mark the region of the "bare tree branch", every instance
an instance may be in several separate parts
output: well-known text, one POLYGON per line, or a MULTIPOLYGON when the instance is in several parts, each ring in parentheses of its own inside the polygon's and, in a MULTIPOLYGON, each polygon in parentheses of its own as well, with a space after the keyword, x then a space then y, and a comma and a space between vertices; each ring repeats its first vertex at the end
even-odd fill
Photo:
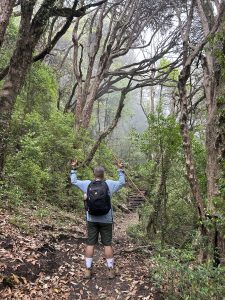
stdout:
POLYGON ((103 140, 107 137, 106 136, 110 134, 116 126, 121 116, 122 111, 124 106, 124 102, 126 98, 126 96, 129 91, 129 89, 132 79, 131 79, 128 84, 126 88, 125 87, 121 93, 120 100, 118 106, 117 111, 113 120, 109 127, 104 131, 100 134, 97 140, 93 146, 87 157, 84 162, 83 162, 77 167, 80 168, 86 166, 88 166, 92 160, 102 141, 103 140))
MULTIPOLYGON (((54 16, 65 17, 67 18, 72 16, 73 17, 80 17, 84 16, 87 10, 92 7, 97 7, 105 3, 108 0, 103 0, 98 2, 89 4, 81 7, 81 8, 77 10, 73 8, 61 8, 55 7, 53 8, 50 16, 54 16)), ((78 2, 79 0, 75 2, 79 3, 78 2)))

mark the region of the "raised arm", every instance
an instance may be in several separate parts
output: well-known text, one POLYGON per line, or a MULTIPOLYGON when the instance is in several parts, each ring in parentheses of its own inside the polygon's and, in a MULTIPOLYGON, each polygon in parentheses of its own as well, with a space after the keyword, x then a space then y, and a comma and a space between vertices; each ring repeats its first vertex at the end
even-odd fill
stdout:
POLYGON ((78 180, 77 177, 77 171, 75 170, 71 170, 70 179, 71 177, 71 184, 77 187, 83 191, 85 194, 87 191, 88 185, 89 185, 91 181, 89 180, 78 180))
POLYGON ((118 181, 112 181, 113 184, 112 193, 116 193, 119 190, 124 186, 126 182, 125 179, 125 175, 123 170, 119 169, 118 171, 118 175, 119 177, 118 181))
POLYGON ((119 177, 117 181, 112 180, 108 180, 107 182, 109 186, 110 191, 113 195, 115 193, 124 186, 126 182, 125 179, 124 167, 123 163, 118 163, 118 168, 119 166, 118 173, 118 177, 119 177))
POLYGON ((78 180, 77 177, 77 172, 75 168, 76 168, 77 163, 76 159, 75 161, 72 161, 71 166, 72 169, 70 175, 71 180, 71 184, 77 187, 85 193, 87 192, 88 185, 89 185, 91 181, 89 180, 78 180))

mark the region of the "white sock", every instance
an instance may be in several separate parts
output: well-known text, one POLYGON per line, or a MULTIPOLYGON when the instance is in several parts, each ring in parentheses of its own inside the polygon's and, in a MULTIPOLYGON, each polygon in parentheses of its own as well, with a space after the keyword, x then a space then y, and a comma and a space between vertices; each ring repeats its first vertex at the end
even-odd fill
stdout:
POLYGON ((87 257, 85 258, 86 268, 91 268, 92 266, 93 258, 89 258, 87 257))
POLYGON ((114 258, 108 258, 110 259, 106 259, 107 263, 107 267, 109 268, 113 268, 114 264, 114 258))

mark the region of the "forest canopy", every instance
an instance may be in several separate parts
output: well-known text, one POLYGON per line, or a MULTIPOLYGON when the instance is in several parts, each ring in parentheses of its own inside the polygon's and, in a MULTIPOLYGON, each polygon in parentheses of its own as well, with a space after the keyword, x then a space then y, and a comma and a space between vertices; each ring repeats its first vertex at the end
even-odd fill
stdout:
POLYGON ((127 205, 130 193, 144 191, 144 203, 138 207, 139 223, 128 228, 128 236, 145 245, 151 243, 156 252, 151 258, 154 266, 151 276, 160 287, 165 284, 164 295, 169 299, 223 299, 225 291, 223 287, 225 252, 225 2, 221 0, 173 0, 169 1, 137 0, 1 0, 0 9, 0 206, 8 211, 31 204, 45 203, 57 206, 60 210, 80 214, 83 208, 82 194, 71 188, 68 178, 71 159, 76 158, 81 179, 92 178, 92 168, 97 165, 103 165, 109 178, 116 176, 115 160, 124 160, 128 183, 125 190, 114 199, 113 205, 116 211, 127 205), (201 271, 206 278, 201 282, 201 271))

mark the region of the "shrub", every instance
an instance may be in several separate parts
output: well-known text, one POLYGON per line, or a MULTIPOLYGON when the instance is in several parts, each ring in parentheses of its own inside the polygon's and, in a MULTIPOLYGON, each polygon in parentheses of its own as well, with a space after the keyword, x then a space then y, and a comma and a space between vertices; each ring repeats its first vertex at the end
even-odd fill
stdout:
POLYGON ((151 263, 152 267, 150 271, 150 275, 152 278, 156 287, 162 289, 166 298, 166 299, 203 300, 207 299, 216 300, 224 299, 225 291, 224 281, 225 271, 225 267, 213 268, 212 264, 202 264, 200 265, 195 262, 195 256, 193 252, 188 250, 175 250, 173 247, 172 249, 162 252, 151 259, 151 263))

